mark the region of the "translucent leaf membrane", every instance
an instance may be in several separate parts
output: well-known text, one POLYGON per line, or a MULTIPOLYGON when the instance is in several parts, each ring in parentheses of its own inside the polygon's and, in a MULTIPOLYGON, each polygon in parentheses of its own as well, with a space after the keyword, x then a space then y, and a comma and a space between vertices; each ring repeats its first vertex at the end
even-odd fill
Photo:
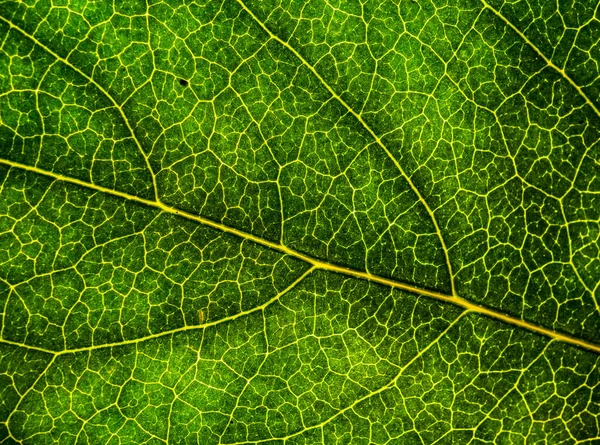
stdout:
POLYGON ((600 101, 598 1, 578 0, 572 4, 523 1, 228 1, 0 1, 0 444, 348 444, 433 443, 590 444, 600 441, 600 101))

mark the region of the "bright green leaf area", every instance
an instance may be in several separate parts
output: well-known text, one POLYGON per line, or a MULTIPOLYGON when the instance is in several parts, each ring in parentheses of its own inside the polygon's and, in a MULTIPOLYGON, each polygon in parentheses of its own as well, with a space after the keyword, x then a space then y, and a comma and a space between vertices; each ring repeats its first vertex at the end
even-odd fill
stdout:
POLYGON ((600 444, 600 3, 596 0, 192 0, 0 0, 0 444, 600 444))

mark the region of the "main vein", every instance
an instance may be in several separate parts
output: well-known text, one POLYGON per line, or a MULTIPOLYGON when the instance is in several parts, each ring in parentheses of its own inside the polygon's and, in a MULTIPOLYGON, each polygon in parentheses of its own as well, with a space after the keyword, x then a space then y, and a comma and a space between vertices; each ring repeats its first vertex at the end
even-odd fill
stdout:
POLYGON ((471 312, 477 313, 561 341, 582 347, 600 354, 600 345, 546 328, 490 308, 478 305, 459 296, 454 296, 412 285, 351 268, 344 267, 318 259, 280 244, 262 238, 252 234, 177 208, 158 201, 153 201, 126 193, 51 172, 35 167, 4 159, 0 159, 0 164, 32 172, 107 194, 154 208, 166 213, 172 214, 193 221, 256 243, 299 259, 313 266, 313 268, 325 270, 367 280, 402 290, 429 297, 459 306, 471 312))

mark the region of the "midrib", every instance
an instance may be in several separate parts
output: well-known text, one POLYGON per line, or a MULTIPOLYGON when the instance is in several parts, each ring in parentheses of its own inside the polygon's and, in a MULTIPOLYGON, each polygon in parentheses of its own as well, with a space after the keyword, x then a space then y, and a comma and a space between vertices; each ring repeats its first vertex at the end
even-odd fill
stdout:
MULTIPOLYGON (((398 289, 429 297, 462 307, 468 311, 481 314, 537 333, 561 341, 575 345, 600 353, 600 345, 540 326, 490 308, 478 305, 457 295, 452 281, 452 289, 454 296, 422 288, 366 272, 344 267, 320 260, 277 243, 272 242, 243 231, 159 202, 156 183, 154 187, 156 202, 73 178, 53 173, 39 168, 0 158, 0 164, 30 171, 62 181, 74 184, 152 207, 167 213, 173 214, 239 237, 295 257, 310 264, 315 268, 339 273, 389 286, 398 289)), ((373 138, 395 165, 406 180, 430 216, 441 244, 451 279, 453 275, 447 248, 435 216, 420 192, 395 158, 377 135, 357 112, 350 107, 321 76, 311 64, 306 61, 298 51, 271 31, 241 0, 235 0, 269 36, 294 54, 317 78, 333 97, 343 105, 358 121, 373 138)), ((149 168, 149 162, 122 109, 112 96, 91 78, 22 29, 0 15, 0 20, 30 39, 36 44, 94 84, 113 104, 119 111, 139 149, 144 156, 149 168)), ((597 112, 593 104, 564 72, 554 65, 521 33, 498 12, 483 1, 484 5, 495 13, 516 31, 551 66, 559 71, 584 97, 590 106, 597 112)), ((123 342, 100 345, 98 347, 118 346, 123 342)), ((134 341, 142 341, 153 336, 139 338, 134 341)), ((155 180, 151 168, 150 173, 155 180)))
MULTIPOLYGON (((471 312, 480 314, 548 337, 560 341, 576 345, 600 354, 600 345, 552 330, 484 306, 478 305, 459 296, 453 296, 376 275, 370 273, 341 266, 315 258, 281 244, 270 241, 249 233, 163 203, 146 199, 77 179, 47 171, 39 168, 0 158, 0 164, 32 172, 65 182, 73 184, 151 207, 161 211, 181 217, 258 244, 294 257, 311 265, 313 269, 326 270, 377 283, 431 298, 461 307, 471 312)), ((117 346, 124 342, 99 345, 98 348, 117 346)), ((146 337, 140 337, 136 342, 145 340, 146 337)), ((203 328, 203 324, 192 328, 203 328)), ((60 353, 72 352, 67 350, 60 353)), ((155 335, 147 338, 155 338, 155 335)))

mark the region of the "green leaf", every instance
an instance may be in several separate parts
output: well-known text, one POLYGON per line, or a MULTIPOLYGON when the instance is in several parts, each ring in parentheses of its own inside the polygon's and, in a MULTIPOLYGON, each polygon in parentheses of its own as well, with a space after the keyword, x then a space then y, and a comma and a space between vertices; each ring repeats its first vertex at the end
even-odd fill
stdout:
POLYGON ((363 1, 201 0, 194 1, 0 0, 0 443, 120 444, 499 443, 590 444, 600 442, 600 5, 597 0, 554 2, 543 0, 367 0, 363 1))

